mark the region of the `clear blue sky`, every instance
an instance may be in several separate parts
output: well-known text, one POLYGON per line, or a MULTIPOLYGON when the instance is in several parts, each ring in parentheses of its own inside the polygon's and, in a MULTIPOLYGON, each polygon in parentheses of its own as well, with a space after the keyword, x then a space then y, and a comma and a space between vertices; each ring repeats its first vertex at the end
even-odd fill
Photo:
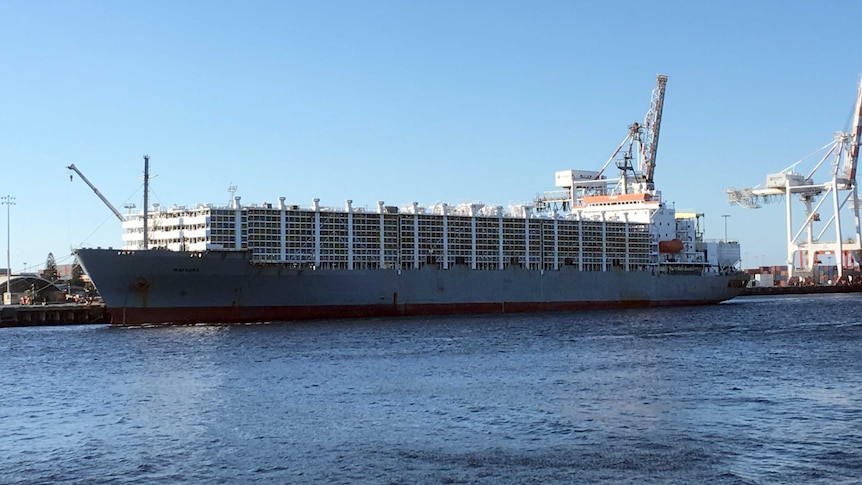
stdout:
MULTIPOLYGON (((391 204, 479 201, 496 205, 524 202, 553 187, 554 171, 568 168, 598 170, 625 135, 630 122, 642 120, 658 73, 669 75, 656 174, 656 185, 676 208, 706 213, 706 238, 724 238, 724 214, 728 214, 728 235, 741 241, 745 267, 785 262, 784 204, 752 210, 729 205, 725 188, 752 186, 832 140, 834 132, 848 129, 862 63, 858 53, 862 1, 542 1, 520 2, 490 1, 7 1, 0 3, 0 195, 11 194, 11 250, 13 271, 44 266, 48 252, 64 263, 74 246, 121 246, 120 223, 79 178, 70 183, 67 165, 74 162, 114 205, 142 204, 142 154, 151 155, 152 201, 165 205, 228 201, 228 185, 235 184, 244 203, 276 202, 279 196, 306 207, 315 196, 325 205, 373 206, 379 199, 391 204)), ((0 206, 0 267, 6 264, 6 206, 0 206)))

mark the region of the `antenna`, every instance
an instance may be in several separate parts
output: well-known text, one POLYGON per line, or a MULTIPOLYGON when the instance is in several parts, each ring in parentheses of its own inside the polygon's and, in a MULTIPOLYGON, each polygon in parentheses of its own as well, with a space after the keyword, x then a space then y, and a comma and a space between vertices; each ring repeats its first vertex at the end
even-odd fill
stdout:
POLYGON ((231 182, 228 188, 229 193, 231 194, 229 202, 229 205, 233 206, 234 197, 238 187, 231 182))

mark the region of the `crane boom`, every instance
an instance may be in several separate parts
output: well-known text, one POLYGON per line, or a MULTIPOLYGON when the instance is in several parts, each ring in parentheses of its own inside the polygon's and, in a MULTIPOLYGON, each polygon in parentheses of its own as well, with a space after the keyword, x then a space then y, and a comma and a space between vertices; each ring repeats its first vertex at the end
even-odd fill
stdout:
POLYGON ((70 164, 72 165, 67 166, 67 169, 74 171, 95 193, 102 201, 114 214, 121 222, 126 221, 124 217, 100 192, 83 174, 74 164, 70 164))
POLYGON ((661 121, 665 92, 668 76, 659 74, 657 77, 657 85, 652 94, 651 107, 645 118, 644 125, 646 130, 647 138, 646 143, 642 145, 642 153, 643 157, 645 181, 651 185, 654 180, 654 174, 661 121))
POLYGON ((855 115, 853 128, 851 133, 852 137, 850 141, 850 165, 848 173, 848 179, 855 182, 855 177, 860 145, 860 135, 862 135, 862 77, 860 77, 860 82, 857 95, 855 115))

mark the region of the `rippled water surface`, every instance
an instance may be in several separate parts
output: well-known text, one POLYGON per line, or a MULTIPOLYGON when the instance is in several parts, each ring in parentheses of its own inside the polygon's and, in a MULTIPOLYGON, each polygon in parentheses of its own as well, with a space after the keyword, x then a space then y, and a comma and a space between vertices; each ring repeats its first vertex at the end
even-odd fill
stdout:
POLYGON ((855 483, 862 474, 862 294, 783 297, 748 297, 717 306, 519 315, 323 321, 286 324, 123 329, 104 326, 84 326, 0 329, 0 483, 175 483, 180 482, 267 483, 855 483))

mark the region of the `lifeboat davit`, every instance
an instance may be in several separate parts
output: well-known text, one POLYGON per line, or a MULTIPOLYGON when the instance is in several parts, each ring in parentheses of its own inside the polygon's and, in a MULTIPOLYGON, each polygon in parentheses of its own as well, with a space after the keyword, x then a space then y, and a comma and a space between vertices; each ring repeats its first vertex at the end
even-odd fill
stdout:
POLYGON ((659 253, 678 253, 683 250, 684 246, 682 241, 676 238, 675 239, 662 241, 659 242, 659 253))

